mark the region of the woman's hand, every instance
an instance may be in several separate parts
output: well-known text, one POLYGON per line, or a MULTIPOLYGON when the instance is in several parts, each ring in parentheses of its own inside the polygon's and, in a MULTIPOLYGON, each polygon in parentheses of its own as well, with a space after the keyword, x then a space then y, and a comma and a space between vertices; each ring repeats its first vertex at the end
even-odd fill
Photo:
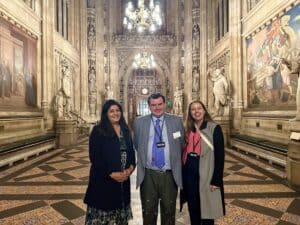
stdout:
POLYGON ((219 189, 219 187, 214 185, 210 185, 210 191, 212 192, 218 189, 219 189))
POLYGON ((112 172, 110 175, 111 178, 118 182, 123 182, 127 180, 128 179, 128 175, 124 172, 112 172))
POLYGON ((134 166, 132 165, 130 165, 129 168, 126 169, 122 172, 114 172, 110 174, 110 177, 118 182, 123 182, 127 180, 134 170, 134 166))
POLYGON ((125 170, 124 169, 125 174, 129 177, 131 175, 134 170, 134 166, 130 165, 130 167, 125 170))

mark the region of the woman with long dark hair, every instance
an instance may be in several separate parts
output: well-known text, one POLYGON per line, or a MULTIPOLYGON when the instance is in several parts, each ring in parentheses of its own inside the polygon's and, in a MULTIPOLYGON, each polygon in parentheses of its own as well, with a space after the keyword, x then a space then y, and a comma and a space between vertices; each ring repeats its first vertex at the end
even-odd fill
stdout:
POLYGON ((188 208, 190 217, 191 225, 214 225, 214 219, 216 219, 226 214, 225 213, 223 179, 224 161, 224 143, 223 134, 220 126, 213 121, 202 101, 195 100, 189 104, 188 113, 186 124, 186 139, 187 143, 182 155, 183 165, 183 192, 188 204, 188 208))
POLYGON ((89 139, 89 155, 91 163, 89 182, 84 201, 87 204, 86 225, 107 225, 111 224, 124 225, 128 225, 128 220, 132 218, 132 213, 130 205, 130 181, 129 177, 132 173, 135 167, 135 154, 129 129, 124 118, 121 105, 116 100, 107 100, 103 106, 102 110, 100 123, 94 126, 89 139))

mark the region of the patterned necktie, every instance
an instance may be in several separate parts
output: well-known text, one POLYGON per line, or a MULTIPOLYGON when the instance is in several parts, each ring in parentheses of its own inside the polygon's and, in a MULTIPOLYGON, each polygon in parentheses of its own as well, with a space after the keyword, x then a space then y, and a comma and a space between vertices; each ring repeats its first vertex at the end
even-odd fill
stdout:
POLYGON ((162 169, 165 164, 164 153, 164 149, 163 147, 159 148, 157 147, 157 143, 161 142, 160 137, 162 135, 162 131, 160 125, 160 119, 157 119, 155 125, 154 129, 155 129, 153 142, 152 149, 152 166, 158 167, 158 168, 162 169))

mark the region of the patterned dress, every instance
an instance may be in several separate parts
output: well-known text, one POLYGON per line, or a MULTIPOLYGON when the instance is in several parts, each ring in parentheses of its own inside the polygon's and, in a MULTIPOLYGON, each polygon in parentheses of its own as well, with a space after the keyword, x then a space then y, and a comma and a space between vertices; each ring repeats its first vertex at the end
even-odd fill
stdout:
MULTIPOLYGON (((125 206, 123 203, 123 208, 114 210, 106 211, 98 209, 88 206, 87 208, 87 212, 85 225, 126 225, 128 224, 128 220, 133 218, 132 213, 132 211, 130 205, 125 206)), ((121 159, 121 167, 122 171, 124 170, 126 165, 127 159, 127 154, 126 150, 127 150, 126 144, 122 131, 119 138, 120 145, 121 159)), ((123 192, 123 187, 122 189, 123 184, 121 182, 121 187, 123 192)))

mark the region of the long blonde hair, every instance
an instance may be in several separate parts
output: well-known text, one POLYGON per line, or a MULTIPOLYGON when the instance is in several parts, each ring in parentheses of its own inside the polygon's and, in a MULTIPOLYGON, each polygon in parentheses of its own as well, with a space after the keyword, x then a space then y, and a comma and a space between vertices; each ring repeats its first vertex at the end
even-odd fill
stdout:
POLYGON ((195 100, 191 102, 188 107, 188 112, 186 122, 186 135, 188 135, 191 131, 195 132, 195 128, 194 125, 195 121, 192 116, 191 113, 191 108, 192 104, 197 103, 201 104, 202 108, 204 109, 205 113, 203 120, 204 121, 213 121, 204 104, 199 100, 195 100))

